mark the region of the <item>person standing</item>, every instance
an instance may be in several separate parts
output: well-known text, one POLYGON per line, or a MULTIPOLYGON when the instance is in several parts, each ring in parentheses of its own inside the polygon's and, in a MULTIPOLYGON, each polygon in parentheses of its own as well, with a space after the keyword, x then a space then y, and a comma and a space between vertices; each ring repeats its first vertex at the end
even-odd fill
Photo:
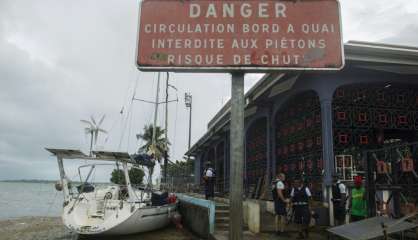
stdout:
POLYGON ((365 189, 363 186, 362 181, 362 177, 357 175, 354 179, 354 184, 356 186, 352 189, 350 205, 351 211, 351 222, 354 222, 362 220, 366 218, 367 216, 367 212, 366 193, 365 189))
POLYGON ((272 192, 274 203, 276 216, 275 217, 275 221, 276 231, 277 235, 283 235, 286 222, 286 214, 287 216, 286 205, 291 201, 288 201, 290 200, 285 198, 285 187, 284 182, 286 178, 285 179, 285 174, 281 173, 279 173, 276 177, 275 181, 273 181, 272 192))
POLYGON ((301 177, 297 177, 294 182, 294 186, 291 191, 291 197, 293 206, 295 223, 299 225, 299 235, 298 239, 307 239, 309 235, 309 226, 311 215, 310 209, 309 202, 312 196, 309 188, 303 185, 303 181, 301 177))
POLYGON ((338 175, 333 175, 332 197, 333 207, 334 213, 335 225, 340 225, 344 223, 346 214, 346 199, 347 193, 345 184, 341 182, 338 175))
POLYGON ((208 200, 212 198, 214 198, 214 188, 215 180, 214 182, 215 176, 215 172, 211 166, 211 164, 212 163, 208 162, 206 163, 206 167, 203 173, 203 179, 205 191, 205 199, 208 200))

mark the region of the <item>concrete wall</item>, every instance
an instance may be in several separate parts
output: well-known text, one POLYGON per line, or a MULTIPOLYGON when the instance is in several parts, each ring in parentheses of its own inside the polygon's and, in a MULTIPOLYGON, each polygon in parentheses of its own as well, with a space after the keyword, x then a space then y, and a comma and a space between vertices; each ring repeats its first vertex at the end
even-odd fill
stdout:
POLYGON ((247 209, 247 213, 248 219, 247 217, 248 226, 249 230, 254 233, 260 233, 261 231, 261 212, 260 205, 257 201, 253 201, 249 200, 251 201, 245 201, 247 202, 247 206, 246 211, 247 209))
POLYGON ((186 228, 191 231, 195 234, 204 239, 208 239, 210 235, 214 233, 215 221, 215 204, 211 201, 195 198, 182 194, 178 194, 179 202, 179 213, 181 214, 183 223, 186 228))
POLYGON ((267 232, 271 232, 275 230, 275 218, 273 212, 270 213, 268 210, 269 206, 268 205, 269 201, 253 200, 246 200, 243 205, 244 207, 244 223, 247 225, 249 230, 254 233, 267 232))
MULTIPOLYGON (((250 231, 254 233, 267 232, 271 232, 276 230, 275 221, 274 205, 272 201, 252 200, 247 200, 243 203, 244 211, 244 222, 248 227, 250 231)), ((312 209, 317 213, 318 213, 320 218, 316 224, 320 226, 329 226, 328 216, 328 212, 327 208, 320 206, 313 206, 312 209)), ((290 231, 296 231, 297 229, 294 224, 290 224, 285 228, 290 231)))

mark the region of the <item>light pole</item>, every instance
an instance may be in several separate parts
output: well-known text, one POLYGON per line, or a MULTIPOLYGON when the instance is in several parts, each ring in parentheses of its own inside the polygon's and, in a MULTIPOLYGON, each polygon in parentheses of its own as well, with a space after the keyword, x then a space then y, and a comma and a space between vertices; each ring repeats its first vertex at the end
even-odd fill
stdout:
POLYGON ((188 150, 190 150, 191 144, 191 135, 192 117, 192 97, 191 93, 185 93, 185 104, 188 109, 189 107, 189 129, 188 146, 188 150))

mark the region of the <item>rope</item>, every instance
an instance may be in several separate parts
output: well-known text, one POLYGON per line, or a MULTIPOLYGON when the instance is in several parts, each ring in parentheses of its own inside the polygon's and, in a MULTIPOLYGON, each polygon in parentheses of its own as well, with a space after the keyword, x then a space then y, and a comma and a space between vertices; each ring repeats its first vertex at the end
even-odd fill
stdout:
POLYGON ((127 148, 127 152, 129 152, 130 140, 132 130, 132 126, 133 112, 133 102, 136 95, 138 84, 138 83, 140 79, 140 74, 138 73, 135 83, 133 91, 133 96, 131 102, 130 114, 128 130, 127 148))
MULTIPOLYGON (((148 123, 152 122, 153 116, 154 115, 150 113, 153 111, 153 105, 151 104, 147 104, 148 107, 147 107, 144 115, 148 115, 149 116, 146 122, 148 123), (145 114, 148 113, 150 114, 145 114)), ((153 75, 152 88, 153 90, 156 86, 157 77, 157 73, 154 72, 153 75)), ((137 146, 142 146, 144 142, 145 141, 141 138, 138 138, 136 142, 137 144, 137 146)), ((139 131, 140 132, 142 131, 142 127, 139 131)), ((151 91, 154 92, 154 90, 151 91)))
MULTIPOLYGON (((129 95, 130 97, 129 91, 131 87, 131 84, 128 84, 128 85, 125 92, 124 96, 125 96, 123 101, 122 103, 122 107, 119 112, 120 117, 116 119, 112 125, 111 129, 109 130, 109 134, 112 132, 118 122, 120 121, 121 125, 120 127, 122 131, 123 127, 123 120, 125 107, 128 103, 129 105, 129 95)), ((122 143, 122 141, 123 137, 121 133, 121 137, 119 143, 119 147, 122 143)), ((108 136, 105 141, 106 144, 108 140, 108 136)))
POLYGON ((113 123, 109 131, 108 130, 108 134, 105 139, 105 146, 108 142, 109 136, 113 131, 115 127, 118 123, 123 117, 123 112, 124 108, 123 106, 119 114, 120 115, 113 123))
POLYGON ((130 84, 128 84, 128 85, 125 92, 126 92, 124 96, 126 96, 125 97, 122 104, 122 109, 121 107, 119 114, 121 116, 117 118, 113 123, 111 127, 105 140, 105 144, 107 144, 109 137, 109 136, 113 131, 118 122, 121 121, 122 125, 121 126, 122 129, 123 121, 123 115, 125 107, 125 106, 128 102, 129 105, 129 94, 130 84))
POLYGON ((122 146, 123 141, 125 134, 128 124, 129 119, 130 117, 133 104, 133 99, 132 99, 128 108, 128 112, 126 118, 124 122, 125 122, 125 124, 122 129, 122 132, 120 140, 118 147, 118 150, 119 152, 122 146))
POLYGON ((127 152, 129 152, 130 141, 132 129, 132 124, 133 114, 134 116, 133 111, 134 113, 133 108, 131 108, 130 111, 131 111, 130 116, 128 122, 129 122, 128 125, 128 130, 127 145, 127 152))

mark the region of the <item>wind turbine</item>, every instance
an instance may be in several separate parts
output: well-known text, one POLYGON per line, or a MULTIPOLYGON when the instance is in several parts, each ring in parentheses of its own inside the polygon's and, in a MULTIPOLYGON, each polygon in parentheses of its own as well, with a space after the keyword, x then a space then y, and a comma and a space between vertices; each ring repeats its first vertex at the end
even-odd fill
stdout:
POLYGON ((104 120, 105 119, 105 115, 104 114, 98 123, 97 123, 93 116, 90 117, 91 121, 85 120, 79 120, 83 123, 88 124, 88 125, 89 126, 84 129, 86 134, 90 134, 91 139, 90 144, 90 156, 92 155, 93 145, 96 145, 98 137, 99 132, 101 132, 107 134, 107 131, 101 128, 100 127, 104 120))

